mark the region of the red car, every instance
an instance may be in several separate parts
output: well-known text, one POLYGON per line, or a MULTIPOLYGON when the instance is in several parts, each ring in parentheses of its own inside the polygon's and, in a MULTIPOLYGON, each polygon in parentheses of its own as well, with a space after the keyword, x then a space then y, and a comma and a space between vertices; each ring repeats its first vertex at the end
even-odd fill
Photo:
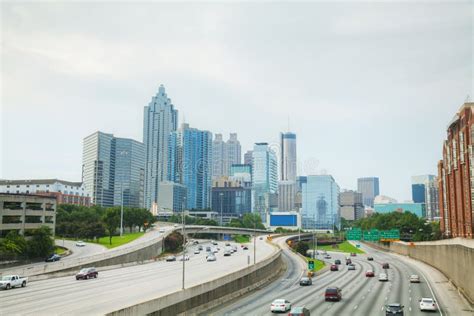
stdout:
POLYGON ((336 264, 332 264, 330 268, 331 271, 338 271, 338 265, 336 264))
POLYGON ((340 288, 336 287, 328 287, 325 292, 325 301, 335 300, 336 301, 340 301, 342 298, 342 292, 340 288))
POLYGON ((98 277, 98 273, 95 268, 82 268, 79 273, 76 274, 76 280, 93 278, 97 278, 98 277))
POLYGON ((355 257, 356 255, 356 253, 351 253, 350 256, 355 257))
POLYGON ((365 275, 367 276, 365 277, 374 277, 374 271, 370 270, 367 270, 365 275))

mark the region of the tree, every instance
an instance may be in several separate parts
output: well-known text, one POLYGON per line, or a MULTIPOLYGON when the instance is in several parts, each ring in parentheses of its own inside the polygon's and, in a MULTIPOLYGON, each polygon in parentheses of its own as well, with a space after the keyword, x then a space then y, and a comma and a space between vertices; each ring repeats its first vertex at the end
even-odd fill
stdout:
POLYGON ((176 251, 183 245, 183 241, 184 239, 182 234, 177 231, 174 231, 168 235, 165 239, 164 243, 165 249, 165 251, 172 252, 176 251))
POLYGON ((307 255, 307 251, 309 250, 309 244, 306 242, 301 242, 301 241, 297 243, 296 247, 296 251, 302 255, 305 256, 307 255))
POLYGON ((31 258, 36 258, 45 257, 54 252, 54 241, 52 237, 52 232, 50 228, 46 226, 41 226, 39 229, 33 230, 31 238, 26 242, 28 256, 31 258))
POLYGON ((244 214, 242 221, 243 227, 248 228, 265 229, 265 227, 262 223, 262 221, 260 215, 256 213, 246 213, 248 214, 244 214))
POLYGON ((110 208, 108 209, 107 209, 102 219, 109 237, 109 242, 111 246, 112 243, 112 237, 115 233, 117 229, 120 225, 120 210, 116 208, 110 208))

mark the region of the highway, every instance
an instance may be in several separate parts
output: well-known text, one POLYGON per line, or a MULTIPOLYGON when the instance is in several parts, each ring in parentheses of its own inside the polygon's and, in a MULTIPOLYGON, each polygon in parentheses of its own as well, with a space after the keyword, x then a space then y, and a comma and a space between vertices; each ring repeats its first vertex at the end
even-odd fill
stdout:
MULTIPOLYGON (((0 314, 5 315, 13 314, 30 315, 98 315, 102 314, 181 290, 182 261, 172 262, 158 261, 151 263, 104 271, 99 271, 99 277, 95 279, 76 281, 74 276, 64 277, 32 282, 25 288, 17 288, 6 291, 0 291, 0 314)), ((197 285, 220 277, 238 270, 248 265, 248 255, 253 260, 253 243, 249 243, 249 250, 244 250, 239 246, 238 252, 229 257, 223 257, 224 242, 219 242, 220 249, 216 262, 206 262, 204 251, 197 255, 192 254, 195 246, 190 247, 189 252, 190 260, 186 262, 186 287, 197 285)), ((270 245, 264 240, 257 239, 257 261, 261 261, 277 251, 276 247, 270 245)))
MULTIPOLYGON (((356 271, 348 271, 345 262, 346 254, 330 252, 332 259, 324 260, 329 264, 334 263, 334 259, 340 259, 342 263, 339 271, 329 271, 313 278, 313 285, 303 287, 299 285, 299 280, 303 273, 304 261, 292 253, 284 246, 283 257, 288 266, 286 273, 276 281, 264 288, 218 309, 210 311, 205 314, 218 315, 271 315, 270 306, 273 300, 282 298, 290 301, 293 307, 298 306, 304 306, 309 309, 312 315, 385 315, 385 305, 391 303, 400 303, 405 306, 405 315, 420 315, 424 313, 419 311, 419 300, 423 297, 433 297, 429 284, 417 268, 398 259, 390 254, 369 248, 362 245, 362 247, 370 256, 374 257, 374 261, 367 261, 367 254, 360 254, 351 258, 356 267, 356 271), (329 286, 336 286, 342 288, 342 300, 338 302, 325 302, 324 297, 325 289, 329 286), (378 282, 378 274, 385 271, 381 268, 383 262, 387 262, 391 265, 388 270, 389 282, 378 282), (420 284, 409 284, 409 278, 410 274, 418 274, 422 280, 420 284), (371 268, 375 273, 375 277, 367 278, 364 273, 371 268)), ((435 314, 447 314, 442 311, 435 314)))

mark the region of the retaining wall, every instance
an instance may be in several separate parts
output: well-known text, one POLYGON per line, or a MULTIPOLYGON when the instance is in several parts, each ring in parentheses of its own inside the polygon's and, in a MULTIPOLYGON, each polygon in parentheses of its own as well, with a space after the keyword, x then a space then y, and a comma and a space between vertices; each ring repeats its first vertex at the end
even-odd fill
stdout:
POLYGON ((390 251, 416 259, 432 266, 443 273, 458 289, 466 298, 472 304, 474 304, 474 274, 472 270, 474 263, 474 248, 467 245, 465 241, 457 243, 454 239, 449 241, 423 242, 410 244, 402 242, 386 243, 367 243, 378 248, 390 251))
POLYGON ((227 301, 242 295, 262 285, 279 276, 281 272, 285 269, 285 265, 281 257, 281 249, 276 254, 254 265, 250 266, 215 280, 198 285, 192 287, 183 291, 179 291, 168 295, 121 309, 107 314, 115 316, 141 315, 150 314, 155 316, 176 315, 184 314, 189 315, 194 315, 219 305, 227 301))

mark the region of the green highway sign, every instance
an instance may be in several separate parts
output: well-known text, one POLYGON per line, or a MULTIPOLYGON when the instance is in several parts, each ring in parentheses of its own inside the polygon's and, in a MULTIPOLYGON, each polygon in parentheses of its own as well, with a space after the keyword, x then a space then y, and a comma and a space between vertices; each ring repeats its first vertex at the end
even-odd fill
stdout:
POLYGON ((394 229, 390 230, 380 231, 380 240, 383 241, 390 241, 399 240, 400 238, 400 231, 397 229, 394 229))
POLYGON ((380 231, 376 229, 373 229, 369 231, 364 231, 363 233, 363 237, 364 241, 379 241, 380 239, 380 231))
POLYGON ((309 260, 308 263, 308 270, 312 271, 314 268, 314 262, 313 260, 309 260))
POLYGON ((358 241, 362 240, 367 241, 396 241, 400 240, 400 233, 399 229, 383 230, 372 229, 370 230, 364 230, 364 231, 359 228, 352 228, 346 232, 346 236, 347 240, 351 240, 358 241))
POLYGON ((352 228, 352 229, 347 231, 346 236, 348 240, 361 240, 362 238, 362 230, 359 228, 352 228))

